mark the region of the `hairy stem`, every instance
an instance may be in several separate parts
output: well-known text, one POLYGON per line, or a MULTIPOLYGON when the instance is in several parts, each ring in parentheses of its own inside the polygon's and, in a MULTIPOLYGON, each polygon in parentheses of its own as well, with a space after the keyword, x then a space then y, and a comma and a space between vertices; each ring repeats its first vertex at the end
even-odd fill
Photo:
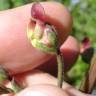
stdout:
POLYGON ((56 54, 58 67, 58 85, 61 89, 62 88, 64 77, 64 64, 62 56, 60 50, 58 50, 56 54))

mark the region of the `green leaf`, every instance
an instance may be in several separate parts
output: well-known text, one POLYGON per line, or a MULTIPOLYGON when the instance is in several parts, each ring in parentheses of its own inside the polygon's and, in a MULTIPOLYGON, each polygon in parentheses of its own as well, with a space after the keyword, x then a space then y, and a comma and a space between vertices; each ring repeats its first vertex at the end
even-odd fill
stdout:
POLYGON ((9 0, 0 0, 0 10, 9 9, 10 8, 10 4, 9 0))

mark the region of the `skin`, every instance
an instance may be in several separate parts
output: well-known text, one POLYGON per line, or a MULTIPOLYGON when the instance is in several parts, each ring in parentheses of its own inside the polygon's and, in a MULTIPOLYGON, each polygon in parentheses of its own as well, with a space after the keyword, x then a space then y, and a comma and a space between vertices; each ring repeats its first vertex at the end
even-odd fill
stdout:
MULTIPOLYGON (((26 32, 26 27, 28 22, 30 18, 30 11, 32 4, 30 4, 24 6, 9 10, 0 12, 0 64, 10 72, 10 74, 14 75, 14 76, 19 83, 26 87, 26 88, 19 93, 15 95, 11 94, 7 94, 1 95, 0 96, 24 96, 26 92, 28 92, 36 90, 40 92, 42 92, 48 95, 49 96, 89 96, 86 94, 84 94, 78 91, 71 86, 64 82, 63 87, 63 89, 58 88, 56 85, 57 79, 50 74, 52 74, 56 75, 56 72, 54 72, 56 69, 56 64, 55 59, 51 59, 56 57, 53 56, 43 52, 41 52, 32 47, 29 40, 27 39, 26 32), (41 71, 36 71, 32 70, 35 68, 43 70, 41 71), (52 68, 49 67, 51 66, 52 68), (47 72, 49 73, 44 73, 47 72)), ((60 37, 60 42, 62 45, 61 48, 61 53, 62 51, 64 57, 66 57, 65 62, 67 63, 65 67, 66 67, 66 71, 70 69, 70 68, 76 60, 79 53, 79 45, 77 41, 73 37, 69 36, 69 37, 65 43, 66 44, 62 44, 64 41, 67 37, 72 28, 72 19, 67 9, 62 5, 58 3, 52 2, 45 2, 47 3, 42 3, 43 8, 44 7, 46 14, 46 21, 47 21, 56 26, 58 33, 60 37), (51 10, 55 8, 55 9, 57 11, 51 10), (70 44, 72 44, 71 48, 70 45, 70 44)), ((10 86, 10 81, 9 83, 5 86, 10 86)), ((29 96, 32 94, 30 92, 30 94, 29 96)))
MULTIPOLYGON (((52 56, 46 53, 46 54, 37 50, 34 48, 32 46, 26 35, 26 28, 30 18, 31 17, 30 14, 32 4, 31 4, 29 5, 28 5, 17 8, 11 10, 3 11, 0 14, 0 23, 1 29, 0 34, 0 50, 0 62, 11 74, 15 74, 22 71, 23 72, 29 70, 31 70, 42 64, 51 58, 52 56), (39 60, 39 64, 38 62, 39 60), (35 57, 37 58, 34 58, 35 57), (44 58, 46 59, 43 59, 44 58)), ((44 7, 46 14, 46 22, 49 22, 57 27, 58 33, 61 39, 60 40, 61 44, 65 40, 69 33, 72 27, 72 22, 71 17, 69 13, 66 8, 61 5, 62 4, 56 3, 42 3, 43 8, 44 7), (50 12, 50 10, 55 8, 56 10, 57 11, 53 11, 51 15, 50 12), (58 14, 56 13, 59 12, 58 14), (64 40, 63 39, 64 37, 64 40)))
MULTIPOLYGON (((65 72, 69 70, 70 70, 70 69, 73 65, 73 63, 74 65, 76 60, 77 60, 79 52, 79 45, 76 39, 71 36, 67 37, 69 38, 63 43, 65 44, 62 44, 61 48, 60 48, 64 58, 65 70, 65 72), (71 46, 70 48, 70 44, 72 44, 71 46)), ((51 60, 48 61, 42 65, 38 67, 36 68, 38 69, 46 71, 44 72, 49 72, 53 75, 56 76, 57 70, 57 68, 56 57, 52 57, 51 60)))

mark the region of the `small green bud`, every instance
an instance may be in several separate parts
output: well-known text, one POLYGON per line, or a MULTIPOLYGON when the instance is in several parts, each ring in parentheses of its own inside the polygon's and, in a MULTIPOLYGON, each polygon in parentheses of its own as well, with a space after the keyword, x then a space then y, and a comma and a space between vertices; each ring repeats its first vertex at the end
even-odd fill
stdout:
POLYGON ((10 76, 9 75, 5 69, 1 66, 0 67, 0 93, 4 94, 2 93, 8 93, 12 92, 16 93, 20 91, 21 91, 22 88, 20 88, 22 87, 18 85, 14 79, 15 78, 13 78, 10 76), (11 83, 12 89, 8 88, 4 86, 3 85, 4 81, 7 81, 5 80, 11 81, 11 83))
POLYGON ((34 47, 42 51, 52 53, 56 53, 58 44, 57 45, 58 41, 57 43, 58 40, 57 35, 55 28, 51 25, 46 23, 46 16, 45 11, 41 4, 38 2, 37 2, 33 4, 31 10, 31 18, 29 23, 27 27, 27 37, 30 39, 31 43, 33 46, 34 47))
POLYGON ((12 91, 11 89, 4 86, 0 86, 0 94, 4 94, 13 93, 13 89, 12 91))
POLYGON ((14 77, 11 82, 12 89, 14 93, 20 92, 22 89, 20 86, 21 85, 18 85, 16 81, 15 82, 14 77))
POLYGON ((0 66, 0 84, 1 86, 4 82, 4 81, 8 80, 8 75, 4 68, 0 66))

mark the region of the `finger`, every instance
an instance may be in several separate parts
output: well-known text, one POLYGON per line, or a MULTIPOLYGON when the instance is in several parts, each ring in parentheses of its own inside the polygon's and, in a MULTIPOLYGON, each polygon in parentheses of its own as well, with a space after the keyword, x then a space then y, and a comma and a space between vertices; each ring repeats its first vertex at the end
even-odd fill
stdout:
POLYGON ((0 95, 1 96, 13 96, 13 94, 9 93, 11 94, 6 94, 0 95))
MULTIPOLYGON (((8 70, 12 73, 24 72, 25 71, 31 70, 47 61, 50 57, 49 55, 42 52, 38 51, 32 47, 30 43, 27 38, 26 33, 26 26, 30 18, 30 12, 32 4, 28 4, 30 5, 27 5, 13 9, 5 11, 0 12, 0 32, 0 63, 8 70)), ((67 9, 61 4, 53 2, 45 2, 47 3, 42 3, 42 5, 44 8, 46 15, 46 21, 50 22, 51 23, 56 26, 59 32, 59 37, 60 35, 62 41, 64 39, 68 36, 70 29, 71 31, 72 24, 72 20, 70 15, 67 9), (52 10, 53 9, 55 10, 52 10)))
MULTIPOLYGON (((61 47, 61 51, 63 55, 64 59, 64 68, 65 72, 69 70, 73 65, 73 63, 74 65, 79 55, 79 52, 80 50, 78 41, 73 37, 71 36, 70 35, 66 41, 65 41, 61 47)), ((39 69, 52 74, 52 75, 56 76, 57 72, 57 67, 56 58, 54 57, 52 58, 48 61, 42 65, 36 68, 37 69, 39 69)))
POLYGON ((19 82, 21 84, 22 83, 25 87, 25 84, 28 88, 29 86, 29 89, 26 89, 18 95, 16 96, 23 96, 21 95, 25 96, 23 94, 27 92, 29 92, 35 90, 41 92, 45 92, 43 93, 49 92, 47 94, 48 96, 52 96, 53 93, 53 96, 85 96, 87 95, 80 92, 68 84, 64 82, 63 85, 63 90, 56 87, 57 85, 57 79, 50 75, 41 71, 37 70, 34 71, 33 71, 23 74, 17 76, 17 78, 19 82), (54 94, 56 93, 54 92, 61 93, 57 95, 58 94, 54 94), (20 78, 21 78, 23 82, 20 82, 21 81, 20 78))
POLYGON ((71 35, 61 47, 62 55, 63 53, 65 64, 64 62, 65 66, 65 71, 70 69, 73 65, 73 63, 74 65, 78 57, 80 52, 80 49, 79 42, 77 41, 78 40, 73 37, 71 35))
POLYGON ((72 89, 69 87, 65 90, 64 90, 52 85, 45 85, 47 84, 43 85, 44 84, 40 85, 33 85, 32 87, 28 88, 27 88, 14 96, 93 96, 91 95, 82 93, 78 91, 74 90, 74 91, 69 89, 72 89))
MULTIPOLYGON (((52 86, 52 85, 36 85, 35 86, 33 85, 33 86, 22 91, 16 95, 14 96, 69 96, 66 92, 63 91, 63 90, 55 86, 52 86)), ((70 96, 71 96, 71 95, 70 96)))

